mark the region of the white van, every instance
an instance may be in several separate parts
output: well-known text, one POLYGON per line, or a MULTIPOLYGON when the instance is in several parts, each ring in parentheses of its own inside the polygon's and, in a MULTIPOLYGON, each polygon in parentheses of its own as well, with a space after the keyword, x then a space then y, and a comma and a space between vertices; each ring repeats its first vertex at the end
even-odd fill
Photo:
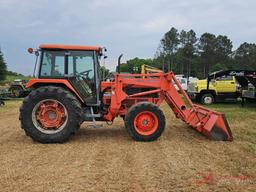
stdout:
MULTIPOLYGON (((190 76, 189 79, 189 83, 188 80, 183 74, 178 74, 180 75, 175 75, 176 79, 180 82, 182 89, 186 91, 188 90, 188 84, 192 82, 194 82, 198 80, 198 78, 190 76)), ((175 87, 178 91, 178 88, 176 84, 175 83, 175 87)))

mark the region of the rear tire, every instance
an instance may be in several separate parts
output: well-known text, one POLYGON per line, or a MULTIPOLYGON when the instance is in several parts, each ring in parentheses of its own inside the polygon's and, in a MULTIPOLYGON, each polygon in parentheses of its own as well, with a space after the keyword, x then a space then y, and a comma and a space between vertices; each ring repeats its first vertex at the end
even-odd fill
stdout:
POLYGON ((152 103, 148 102, 143 102, 135 105, 130 108, 126 116, 125 117, 125 126, 129 134, 134 140, 139 141, 153 141, 160 137, 165 128, 165 117, 163 113, 159 108, 159 107, 152 103))
POLYGON ((28 96, 24 99, 23 104, 20 109, 20 117, 21 127, 25 130, 26 135, 30 136, 34 140, 43 143, 62 143, 68 140, 75 132, 79 128, 81 120, 82 112, 81 104, 74 95, 70 92, 61 87, 51 86, 45 86, 32 91, 28 96), (45 112, 46 105, 49 109, 49 110, 45 112), (57 122, 58 126, 52 128, 57 122), (58 106, 54 112, 54 106, 58 106), (47 127, 48 124, 51 127, 47 127), (43 120, 39 119, 42 118, 43 120))
POLYGON ((201 99, 200 99, 202 104, 209 105, 214 103, 214 96, 210 93, 205 93, 201 95, 201 99))
POLYGON ((9 88, 9 92, 12 94, 10 96, 13 98, 19 98, 23 96, 23 91, 22 87, 18 86, 12 86, 9 88))

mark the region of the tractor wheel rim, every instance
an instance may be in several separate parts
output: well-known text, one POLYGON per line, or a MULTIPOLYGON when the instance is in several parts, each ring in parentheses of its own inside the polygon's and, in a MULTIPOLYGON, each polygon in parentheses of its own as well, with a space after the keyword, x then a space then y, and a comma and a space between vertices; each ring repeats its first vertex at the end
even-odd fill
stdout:
POLYGON ((146 112, 142 112, 138 114, 137 114, 134 120, 134 127, 137 132, 141 135, 150 135, 154 133, 157 130, 158 126, 158 120, 157 116, 153 113, 149 111, 144 111, 146 112))
POLYGON ((19 95, 19 91, 17 90, 13 90, 12 93, 13 96, 18 97, 19 95))
POLYGON ((212 102, 212 98, 210 97, 206 97, 205 96, 204 101, 206 104, 211 104, 212 102))
POLYGON ((40 131, 47 134, 54 134, 59 132, 64 129, 67 123, 68 118, 68 114, 66 108, 63 104, 56 100, 52 99, 45 99, 47 100, 43 100, 36 104, 32 112, 32 121, 35 127, 40 131))

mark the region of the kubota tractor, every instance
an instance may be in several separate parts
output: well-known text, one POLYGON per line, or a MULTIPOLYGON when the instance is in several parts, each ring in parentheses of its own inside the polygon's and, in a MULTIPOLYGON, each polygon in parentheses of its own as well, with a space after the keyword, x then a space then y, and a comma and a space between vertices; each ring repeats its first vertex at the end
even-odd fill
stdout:
POLYGON ((29 137, 37 141, 44 143, 64 142, 77 131, 83 121, 92 121, 95 125, 95 121, 103 121, 112 122, 115 118, 119 116, 123 118, 127 131, 132 138, 138 141, 152 141, 157 139, 161 135, 165 128, 165 117, 159 106, 165 100, 177 117, 202 134, 213 140, 232 141, 232 134, 228 124, 224 115, 220 113, 205 108, 198 105, 194 105, 184 91, 172 72, 164 74, 162 72, 150 74, 123 74, 117 73, 112 79, 105 81, 101 78, 99 72, 100 66, 99 61, 103 51, 102 47, 82 46, 54 45, 45 44, 35 51, 28 49, 30 53, 34 53, 38 56, 40 55, 37 78, 32 79, 27 83, 26 88, 30 88, 32 91, 24 100, 23 104, 20 109, 20 116, 21 126, 29 137), (175 89, 174 82, 178 86, 180 93, 175 89))

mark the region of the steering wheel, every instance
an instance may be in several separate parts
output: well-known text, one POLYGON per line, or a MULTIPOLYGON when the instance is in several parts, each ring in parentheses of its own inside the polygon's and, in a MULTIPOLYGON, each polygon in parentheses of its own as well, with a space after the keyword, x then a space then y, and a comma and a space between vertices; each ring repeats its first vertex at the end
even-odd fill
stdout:
POLYGON ((89 73, 93 70, 91 69, 89 70, 83 71, 79 73, 77 73, 77 74, 86 78, 89 79, 89 73))

